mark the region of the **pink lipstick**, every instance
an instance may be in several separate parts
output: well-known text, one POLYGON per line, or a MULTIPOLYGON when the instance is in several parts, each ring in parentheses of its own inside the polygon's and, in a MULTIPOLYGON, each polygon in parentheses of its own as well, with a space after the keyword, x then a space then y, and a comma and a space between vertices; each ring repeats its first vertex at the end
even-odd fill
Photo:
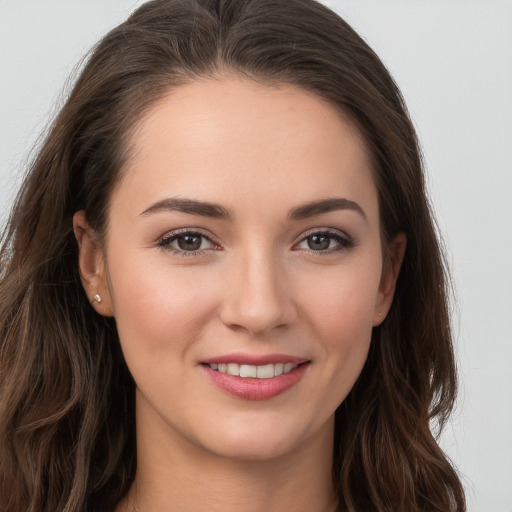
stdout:
POLYGON ((217 387, 234 396, 248 400, 265 400, 270 399, 290 389, 300 381, 310 364, 309 360, 283 354, 256 355, 242 354, 230 354, 201 361, 201 366, 208 377, 217 387))

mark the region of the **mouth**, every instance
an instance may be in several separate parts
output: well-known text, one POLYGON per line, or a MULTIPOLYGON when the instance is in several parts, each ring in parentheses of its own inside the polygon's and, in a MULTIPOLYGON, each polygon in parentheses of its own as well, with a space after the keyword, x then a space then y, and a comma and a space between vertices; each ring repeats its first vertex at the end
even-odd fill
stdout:
POLYGON ((289 363, 280 363, 260 365, 255 365, 232 363, 210 363, 209 366, 212 370, 222 373, 243 378, 269 379, 275 377, 289 373, 297 368, 300 365, 288 362, 289 363))
POLYGON ((233 396, 247 400, 267 400, 288 391, 301 381, 312 361, 295 357, 281 355, 261 356, 236 355, 236 354, 201 362, 201 366, 209 379, 215 386, 233 396))

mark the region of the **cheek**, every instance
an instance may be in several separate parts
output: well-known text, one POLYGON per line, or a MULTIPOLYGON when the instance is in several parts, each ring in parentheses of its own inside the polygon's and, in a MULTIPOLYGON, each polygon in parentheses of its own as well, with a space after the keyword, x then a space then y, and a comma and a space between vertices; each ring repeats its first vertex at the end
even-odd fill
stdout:
POLYGON ((379 268, 374 265, 359 265, 322 275, 318 274, 308 282, 304 282, 304 290, 299 294, 306 299, 302 304, 315 316, 315 323, 319 328, 329 333, 328 339, 335 339, 362 331, 367 333, 371 332, 372 325, 379 289, 380 275, 379 268))
POLYGON ((153 265, 134 264, 128 265, 120 261, 111 274, 111 288, 117 326, 122 347, 129 367, 151 366, 151 357, 160 357, 170 366, 185 359, 189 354, 188 350, 199 337, 205 322, 215 308, 214 300, 209 290, 211 283, 207 285, 192 272, 170 272, 168 268, 160 269, 153 265))
POLYGON ((357 379, 366 360, 371 340, 374 312, 380 278, 379 270, 369 266, 363 266, 359 269, 351 268, 349 272, 340 272, 336 275, 331 275, 329 280, 315 279, 315 293, 309 295, 307 304, 303 304, 304 316, 309 319, 305 326, 314 330, 311 334, 319 341, 320 359, 323 366, 324 389, 327 389, 328 402, 333 410, 344 400, 357 379))

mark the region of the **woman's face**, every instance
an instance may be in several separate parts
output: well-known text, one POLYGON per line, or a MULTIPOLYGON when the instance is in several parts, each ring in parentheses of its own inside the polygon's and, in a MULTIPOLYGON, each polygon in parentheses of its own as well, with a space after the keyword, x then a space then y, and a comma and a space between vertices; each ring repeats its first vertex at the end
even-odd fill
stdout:
POLYGON ((137 387, 137 421, 139 434, 151 439, 174 439, 177 446, 243 459, 261 459, 291 452, 316 441, 331 443, 334 411, 351 390, 367 358, 372 328, 386 316, 395 284, 391 272, 383 272, 377 193, 364 144, 354 126, 332 106, 313 94, 291 86, 267 86, 235 78, 198 81, 176 88, 146 115, 132 139, 133 156, 111 198, 104 253, 86 285, 92 295, 99 291, 104 300, 95 306, 100 313, 115 316, 123 352, 137 387))

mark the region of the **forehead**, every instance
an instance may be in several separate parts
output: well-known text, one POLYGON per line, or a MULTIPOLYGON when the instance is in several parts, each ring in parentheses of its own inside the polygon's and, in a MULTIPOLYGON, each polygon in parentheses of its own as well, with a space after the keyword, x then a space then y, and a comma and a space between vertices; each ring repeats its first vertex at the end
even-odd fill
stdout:
POLYGON ((174 88, 148 112, 132 134, 130 151, 132 155, 114 197, 142 208, 147 201, 179 195, 223 203, 234 209, 255 206, 261 211, 262 203, 275 209, 293 202, 300 203, 340 194, 367 203, 376 202, 376 192, 366 147, 354 123, 338 109, 315 94, 290 85, 267 85, 237 78, 199 80, 174 88))

